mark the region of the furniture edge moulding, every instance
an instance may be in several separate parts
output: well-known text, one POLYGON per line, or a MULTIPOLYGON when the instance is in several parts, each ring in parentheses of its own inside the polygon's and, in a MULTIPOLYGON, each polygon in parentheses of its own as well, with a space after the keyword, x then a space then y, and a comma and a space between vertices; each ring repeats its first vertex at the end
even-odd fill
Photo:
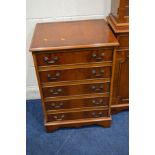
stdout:
POLYGON ((117 34, 118 33, 129 33, 129 23, 118 23, 115 18, 111 13, 107 18, 106 18, 108 23, 111 27, 113 31, 117 34))

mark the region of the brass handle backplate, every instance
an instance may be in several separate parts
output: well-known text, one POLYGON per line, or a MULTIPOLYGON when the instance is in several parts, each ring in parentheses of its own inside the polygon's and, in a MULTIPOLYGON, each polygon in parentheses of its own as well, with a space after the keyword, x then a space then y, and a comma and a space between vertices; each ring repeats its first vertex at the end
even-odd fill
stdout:
POLYGON ((104 89, 103 84, 100 85, 99 86, 97 85, 93 85, 92 84, 91 89, 96 92, 100 92, 103 91, 103 87, 104 89))
POLYGON ((100 69, 98 72, 96 69, 92 69, 92 75, 95 77, 102 77, 104 74, 104 69, 100 69))
POLYGON ((94 59, 96 61, 102 61, 105 54, 104 53, 100 53, 100 55, 95 53, 92 54, 92 59, 94 59))
POLYGON ((59 79, 60 75, 60 72, 56 72, 55 75, 47 74, 47 77, 48 81, 51 81, 59 79))
POLYGON ((64 119, 65 115, 63 114, 61 115, 58 116, 58 115, 53 116, 53 117, 56 121, 60 121, 64 119))
POLYGON ((58 56, 54 56, 50 61, 48 57, 44 57, 44 61, 48 64, 54 64, 59 60, 58 56))
POLYGON ((92 112, 92 116, 96 118, 103 117, 104 117, 104 113, 102 112, 92 112))
POLYGON ((58 103, 51 103, 52 108, 57 109, 62 108, 64 105, 64 103, 62 102, 58 103))
POLYGON ((93 99, 92 102, 94 105, 100 105, 104 104, 103 100, 104 101, 103 99, 93 99))
POLYGON ((61 88, 56 89, 52 88, 51 90, 50 88, 50 93, 53 95, 60 95, 63 91, 63 89, 61 88))

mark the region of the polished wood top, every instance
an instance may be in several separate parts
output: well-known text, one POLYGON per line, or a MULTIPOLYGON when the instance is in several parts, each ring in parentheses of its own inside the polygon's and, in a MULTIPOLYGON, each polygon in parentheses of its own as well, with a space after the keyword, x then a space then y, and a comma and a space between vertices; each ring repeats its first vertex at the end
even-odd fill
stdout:
POLYGON ((102 19, 98 20, 91 20, 77 21, 61 22, 43 23, 39 23, 36 25, 33 37, 30 48, 30 51, 42 51, 53 50, 70 49, 98 47, 113 46, 118 46, 119 44, 106 22, 102 19))

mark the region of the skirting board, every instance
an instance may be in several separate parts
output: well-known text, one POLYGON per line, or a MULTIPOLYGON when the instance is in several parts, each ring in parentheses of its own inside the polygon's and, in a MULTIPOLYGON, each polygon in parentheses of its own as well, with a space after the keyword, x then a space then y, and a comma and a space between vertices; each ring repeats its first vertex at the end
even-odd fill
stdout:
POLYGON ((35 99, 40 99, 40 97, 39 88, 36 86, 30 86, 26 88, 26 100, 35 99))

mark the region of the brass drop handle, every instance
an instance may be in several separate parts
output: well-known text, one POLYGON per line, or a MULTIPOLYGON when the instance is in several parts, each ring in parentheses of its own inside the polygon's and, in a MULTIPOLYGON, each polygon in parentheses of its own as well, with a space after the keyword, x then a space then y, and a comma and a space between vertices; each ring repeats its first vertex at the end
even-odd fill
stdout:
POLYGON ((50 61, 48 57, 44 57, 44 61, 49 64, 54 64, 59 60, 58 56, 54 56, 50 61))
POLYGON ((48 81, 57 80, 60 76, 60 72, 56 72, 54 76, 50 75, 52 74, 47 74, 47 77, 48 81))
POLYGON ((56 103, 58 104, 54 103, 51 103, 52 108, 59 109, 57 108, 62 108, 64 106, 63 102, 58 103, 60 104, 56 103))
POLYGON ((64 119, 65 115, 58 115, 60 116, 55 115, 54 118, 56 121, 60 121, 64 119))
POLYGON ((93 91, 98 92, 102 91, 103 89, 103 85, 100 85, 98 88, 96 85, 92 85, 91 88, 93 91))
POLYGON ((50 93, 53 95, 58 95, 62 93, 62 88, 57 88, 59 89, 50 89, 50 93))
POLYGON ((102 61, 105 54, 103 53, 102 52, 98 58, 96 53, 93 53, 92 56, 92 58, 96 60, 97 61, 102 61))
POLYGON ((93 98, 92 102, 94 105, 98 105, 103 104, 103 99, 99 99, 98 101, 94 99, 93 98))
POLYGON ((104 69, 102 69, 98 72, 100 73, 97 73, 96 69, 92 69, 92 74, 96 77, 100 77, 104 75, 104 69))
POLYGON ((104 117, 104 113, 102 112, 92 112, 92 116, 96 118, 100 117, 104 117))

